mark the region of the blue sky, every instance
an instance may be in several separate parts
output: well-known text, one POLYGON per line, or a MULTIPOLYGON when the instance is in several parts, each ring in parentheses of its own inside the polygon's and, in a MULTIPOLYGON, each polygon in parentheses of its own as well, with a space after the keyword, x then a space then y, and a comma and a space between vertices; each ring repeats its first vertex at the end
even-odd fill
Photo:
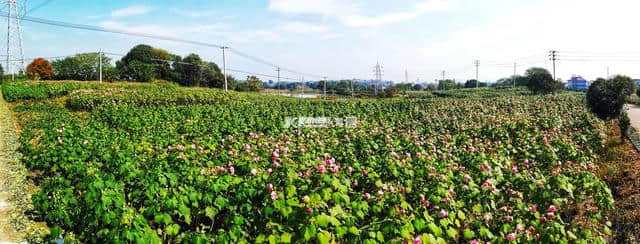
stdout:
MULTIPOLYGON (((573 74, 580 74, 590 79, 606 75, 607 66, 612 74, 619 73, 640 78, 638 41, 640 37, 634 30, 638 21, 636 14, 640 4, 630 0, 541 0, 531 1, 509 0, 292 0, 224 0, 212 1, 196 0, 166 1, 116 0, 104 1, 52 0, 49 4, 29 14, 30 16, 120 30, 155 34, 230 46, 241 51, 294 70, 327 76, 333 79, 350 78, 373 79, 373 66, 378 60, 384 67, 384 78, 404 82, 406 69, 411 81, 434 81, 445 69, 447 78, 463 80, 475 77, 473 60, 480 59, 480 80, 493 80, 513 74, 513 62, 519 63, 515 72, 522 74, 526 68, 533 66, 552 67, 546 57, 548 50, 557 49, 567 60, 558 62, 558 76, 567 79, 573 74), (608 60, 593 61, 593 57, 608 60)), ((218 49, 173 42, 49 26, 24 22, 24 35, 25 57, 69 55, 80 52, 94 52, 100 49, 108 52, 125 53, 135 44, 146 43, 183 56, 189 53, 198 53, 205 59, 221 63, 221 53, 218 49)), ((272 68, 231 54, 228 58, 230 68, 269 74, 275 74, 272 68)), ((27 4, 33 7, 47 0, 28 0, 27 4)), ((298 78, 299 75, 283 73, 287 77, 298 78)))

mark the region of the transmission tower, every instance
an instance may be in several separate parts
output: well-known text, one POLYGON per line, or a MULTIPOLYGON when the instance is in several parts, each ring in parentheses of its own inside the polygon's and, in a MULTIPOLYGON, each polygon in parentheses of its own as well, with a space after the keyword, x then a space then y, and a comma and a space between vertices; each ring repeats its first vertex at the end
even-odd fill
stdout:
POLYGON ((6 65, 7 73, 11 73, 13 75, 24 70, 24 56, 22 39, 21 20, 26 14, 26 7, 24 1, 16 0, 1 0, 0 2, 3 12, 7 13, 7 28, 6 65))
POLYGON ((382 68, 383 68, 378 61, 376 65, 374 68, 375 82, 374 87, 374 96, 377 96, 378 89, 379 83, 382 79, 382 68))

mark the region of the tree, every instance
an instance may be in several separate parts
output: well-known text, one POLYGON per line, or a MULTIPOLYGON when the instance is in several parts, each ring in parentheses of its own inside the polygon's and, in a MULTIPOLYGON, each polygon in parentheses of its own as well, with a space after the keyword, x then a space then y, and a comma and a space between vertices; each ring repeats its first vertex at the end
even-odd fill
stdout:
POLYGON ((626 113, 623 112, 623 107, 630 95, 634 93, 635 85, 632 79, 626 76, 618 75, 608 80, 599 78, 591 85, 587 91, 587 103, 591 111, 600 118, 605 120, 618 119, 622 137, 626 136, 627 130, 629 126, 629 119, 626 113))
POLYGON ((626 76, 621 76, 619 75, 607 80, 599 78, 591 85, 587 91, 587 102, 589 107, 592 112, 602 119, 613 119, 618 118, 628 97, 634 92, 635 86, 632 79, 626 76))
POLYGON ((77 54, 73 56, 58 60, 52 62, 53 72, 53 78, 57 80, 80 80, 84 81, 91 80, 99 80, 99 70, 100 54, 102 57, 103 80, 111 81, 117 77, 117 72, 111 63, 111 59, 103 54, 93 53, 83 53, 81 54, 77 54))
POLYGON ((554 93, 564 88, 562 82, 554 80, 551 74, 546 69, 534 67, 527 70, 525 76, 527 79, 528 87, 533 93, 538 94, 545 94, 554 93))
POLYGON ((129 80, 141 82, 149 82, 154 80, 155 74, 155 70, 152 64, 145 63, 138 61, 132 61, 121 71, 128 75, 129 80))
POLYGON ((53 74, 53 70, 51 64, 46 59, 42 58, 36 58, 28 65, 26 69, 26 73, 30 78, 35 79, 42 79, 47 80, 52 78, 53 74))
POLYGON ((122 78, 131 81, 141 81, 135 77, 140 77, 141 73, 130 73, 135 71, 139 72, 142 67, 142 64, 145 64, 145 70, 143 78, 148 80, 161 79, 171 81, 179 81, 180 77, 171 66, 171 62, 177 62, 181 61, 180 57, 162 49, 152 47, 144 44, 141 44, 134 47, 119 61, 116 64, 122 78), (152 68, 152 75, 151 79, 148 79, 146 72, 148 68, 152 68), (129 67, 135 62, 135 67, 129 67))
POLYGON ((454 81, 449 79, 445 80, 440 80, 438 85, 438 89, 441 90, 447 90, 456 88, 456 85, 454 81))
POLYGON ((251 92, 259 92, 262 87, 262 81, 258 78, 255 76, 247 76, 247 78, 244 82, 240 82, 236 85, 235 89, 236 91, 251 92))
POLYGON ((474 79, 470 79, 472 80, 467 80, 464 85, 464 88, 470 88, 483 87, 487 87, 487 83, 483 82, 479 82, 478 84, 478 81, 474 79))

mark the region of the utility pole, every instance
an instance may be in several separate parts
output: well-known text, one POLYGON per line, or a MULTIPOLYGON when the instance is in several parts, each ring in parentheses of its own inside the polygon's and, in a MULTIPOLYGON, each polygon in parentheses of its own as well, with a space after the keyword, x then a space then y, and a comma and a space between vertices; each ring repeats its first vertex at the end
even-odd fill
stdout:
POLYGON ((408 72, 409 71, 405 70, 405 83, 409 83, 408 72))
POLYGON ((551 50, 549 56, 550 56, 550 60, 553 61, 553 77, 555 81, 556 79, 556 60, 558 60, 557 55, 558 52, 554 50, 551 50))
POLYGON ((102 53, 101 49, 98 53, 99 59, 99 81, 101 84, 103 80, 102 71, 102 53))
POLYGON ((355 78, 354 78, 350 81, 351 95, 352 99, 354 96, 353 85, 353 81, 355 81, 355 78))
POLYGON ((375 85, 374 92, 374 96, 377 96, 378 91, 378 87, 380 80, 381 82, 382 76, 382 66, 377 61, 374 72, 375 72, 375 82, 374 87, 375 85))
POLYGON ((326 92, 326 87, 327 77, 323 77, 323 96, 325 100, 327 95, 326 92))
POLYGON ((225 91, 228 91, 227 75, 226 72, 226 57, 225 50, 228 49, 229 49, 229 47, 223 46, 220 48, 222 49, 223 59, 223 67, 224 83, 225 81, 224 87, 225 91))
POLYGON ((305 86, 306 85, 304 81, 304 77, 305 76, 301 77, 302 87, 302 94, 301 98, 304 98, 305 86))
POLYGON ((280 91, 280 69, 279 67, 275 67, 278 69, 276 69, 277 73, 277 80, 276 89, 278 90, 278 94, 282 93, 280 91))
POLYGON ((518 63, 514 62, 514 73, 512 78, 513 82, 513 86, 515 89, 516 85, 515 79, 516 77, 516 70, 517 64, 518 63))
POLYGON ((480 87, 479 86, 479 70, 480 62, 479 60, 475 60, 474 64, 476 68, 476 88, 480 87))

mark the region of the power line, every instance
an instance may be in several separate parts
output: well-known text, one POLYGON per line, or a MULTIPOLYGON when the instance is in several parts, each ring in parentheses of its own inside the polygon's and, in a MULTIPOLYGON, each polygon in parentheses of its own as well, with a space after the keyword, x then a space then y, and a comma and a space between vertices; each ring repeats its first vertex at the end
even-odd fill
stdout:
MULTIPOLYGON (((142 33, 122 30, 112 29, 95 26, 71 23, 46 19, 27 16, 19 17, 14 16, 0 10, 0 16, 6 17, 10 19, 15 19, 29 22, 42 24, 61 27, 109 33, 149 38, 153 39, 177 42, 201 46, 216 48, 221 48, 226 47, 222 45, 197 41, 183 39, 153 34, 142 33)), ((305 73, 285 68, 281 66, 242 52, 228 46, 228 51, 239 56, 267 66, 278 67, 283 71, 295 74, 320 78, 325 76, 305 73)))
POLYGON ((51 0, 45 0, 44 2, 39 5, 36 6, 26 11, 26 15, 27 14, 31 13, 47 5, 53 1, 51 0))

